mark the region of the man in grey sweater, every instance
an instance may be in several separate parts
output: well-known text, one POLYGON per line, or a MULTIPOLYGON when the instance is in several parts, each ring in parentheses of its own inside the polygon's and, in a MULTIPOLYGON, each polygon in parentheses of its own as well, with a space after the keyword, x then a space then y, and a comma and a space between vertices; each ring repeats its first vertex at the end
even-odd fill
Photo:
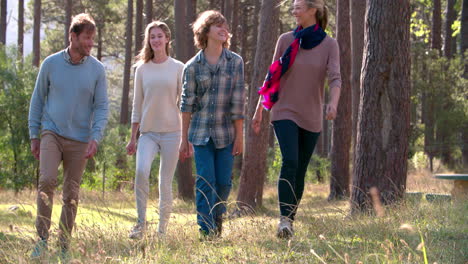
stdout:
POLYGON ((70 39, 70 45, 66 49, 47 57, 42 64, 37 79, 34 91, 31 99, 29 115, 29 126, 31 142, 31 151, 40 164, 40 175, 38 188, 36 229, 40 238, 30 257, 39 257, 46 252, 50 226, 54 192, 57 184, 58 168, 61 162, 63 163, 63 203, 59 227, 59 245, 64 255, 68 250, 70 237, 75 220, 79 198, 79 189, 87 158, 92 158, 96 153, 98 144, 102 137, 108 118, 108 104, 105 69, 102 63, 89 54, 93 46, 96 27, 92 18, 86 14, 79 14, 73 18, 69 31, 70 39))

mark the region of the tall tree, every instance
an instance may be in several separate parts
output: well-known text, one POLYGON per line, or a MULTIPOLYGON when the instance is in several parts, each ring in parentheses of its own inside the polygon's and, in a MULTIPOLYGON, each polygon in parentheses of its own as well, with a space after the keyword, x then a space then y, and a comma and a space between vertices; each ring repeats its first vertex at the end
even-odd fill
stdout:
POLYGON ((234 0, 224 0, 224 5, 223 14, 228 22, 228 24, 232 25, 232 17, 234 0))
POLYGON ((143 0, 136 0, 135 24, 135 50, 134 52, 136 56, 140 51, 142 47, 143 37, 143 0))
POLYGON ((369 209, 372 203, 369 194, 370 188, 375 187, 379 190, 383 204, 390 204, 402 197, 406 187, 407 164, 408 154, 410 86, 410 42, 409 38, 410 16, 410 0, 375 0, 367 2, 363 67, 361 89, 361 110, 359 115, 355 165, 352 188, 351 211, 353 213, 369 209))
POLYGON ((120 117, 120 123, 126 125, 129 121, 129 96, 130 78, 130 74, 132 59, 132 42, 133 10, 133 0, 127 0, 127 16, 125 40, 125 59, 124 72, 123 89, 121 102, 120 117))
POLYGON ((191 27, 192 23, 196 20, 197 12, 196 13, 197 7, 197 0, 188 0, 187 3, 187 24, 186 22, 187 27, 186 31, 188 36, 187 37, 186 49, 187 59, 192 58, 195 54, 195 49, 193 37, 194 37, 192 28, 191 27))
POLYGON ((1 0, 0 5, 0 44, 6 45, 6 37, 7 19, 7 0, 1 0))
MULTIPOLYGON (((460 51, 465 61, 465 65, 464 78, 468 80, 468 63, 466 59, 465 54, 468 48, 468 0, 463 0, 461 16, 461 30, 460 34, 461 38, 460 47, 460 51)), ((462 150, 463 164, 465 168, 468 167, 468 133, 465 131, 468 131, 468 122, 466 120, 461 132, 463 145, 462 150)))
POLYGON ((256 208, 262 205, 263 187, 267 171, 266 160, 268 146, 269 120, 268 114, 264 112, 260 132, 258 135, 253 132, 250 121, 255 112, 259 96, 257 92, 257 87, 261 86, 271 61, 278 35, 279 19, 279 5, 280 0, 263 0, 261 5, 260 14, 260 25, 259 23, 255 59, 255 64, 253 70, 252 84, 249 86, 248 107, 245 122, 245 150, 243 156, 243 164, 240 179, 239 190, 237 199, 239 207, 243 210, 251 208, 256 208))
POLYGON ((175 27, 175 37, 176 41, 175 44, 175 54, 177 59, 184 62, 188 59, 185 51, 185 45, 187 45, 186 36, 186 28, 185 28, 187 20, 186 17, 187 13, 186 0, 174 0, 174 5, 175 27))
POLYGON ((232 10, 233 8, 232 14, 231 31, 233 35, 231 41, 231 47, 230 49, 235 52, 238 52, 238 41, 239 37, 238 33, 239 19, 239 11, 240 13, 239 6, 239 1, 235 0, 234 1, 233 5, 232 10))
POLYGON ((151 0, 146 0, 145 5, 145 24, 147 25, 152 22, 153 18, 153 1, 151 0))
POLYGON ((349 188, 350 176, 349 167, 351 139, 352 135, 351 104, 351 83, 350 79, 351 73, 351 49, 350 45, 351 41, 350 30, 350 9, 349 0, 337 0, 337 40, 339 44, 340 56, 340 67, 342 84, 340 97, 337 112, 337 116, 333 123, 332 134, 331 167, 330 192, 328 200, 343 199, 349 196, 349 188))
POLYGON ((64 47, 67 47, 69 44, 69 29, 71 24, 72 14, 72 4, 73 6, 72 0, 66 0, 65 3, 65 14, 64 33, 65 31, 64 38, 64 47))
MULTIPOLYGON (((193 37, 191 41, 187 41, 187 25, 193 21, 186 21, 194 18, 194 13, 196 9, 196 1, 176 0, 174 2, 175 26, 175 37, 176 41, 175 46, 175 55, 177 59, 186 62, 191 54, 187 53, 191 50, 189 46, 193 46, 193 37)), ((178 162, 176 174, 178 189, 178 195, 181 199, 188 200, 194 200, 194 192, 195 180, 192 174, 192 157, 178 162)), ((190 37, 194 35, 189 34, 190 37)))
POLYGON ((351 1, 351 49, 352 61, 351 76, 352 102, 353 144, 353 158, 355 155, 355 151, 357 130, 358 112, 359 111, 360 85, 361 72, 363 52, 364 34, 364 22, 366 7, 366 1, 351 1))
POLYGON ((432 20, 431 41, 431 47, 432 49, 441 50, 442 40, 441 31, 442 27, 441 16, 441 0, 433 0, 432 20))
POLYGON ((37 67, 39 67, 40 59, 40 34, 41 14, 41 0, 34 0, 34 9, 33 40, 33 59, 32 64, 37 67))
POLYGON ((453 23, 456 18, 456 15, 454 7, 456 0, 447 0, 446 13, 445 33, 444 42, 444 54, 447 58, 451 58, 453 54, 452 45, 453 40, 454 42, 454 38, 452 36, 453 33, 452 26, 453 23))
POLYGON ((24 43, 24 0, 19 0, 18 3, 18 32, 17 43, 19 56, 21 59, 21 61, 23 57, 24 43))

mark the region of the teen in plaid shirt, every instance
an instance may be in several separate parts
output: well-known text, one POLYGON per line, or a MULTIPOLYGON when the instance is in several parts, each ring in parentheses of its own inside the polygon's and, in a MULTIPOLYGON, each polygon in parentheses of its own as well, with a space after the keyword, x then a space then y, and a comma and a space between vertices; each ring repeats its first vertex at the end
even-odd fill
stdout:
POLYGON ((232 168, 234 156, 242 154, 243 144, 243 136, 242 132, 243 120, 243 111, 245 98, 243 68, 243 61, 240 56, 228 50, 230 37, 226 20, 222 14, 216 11, 206 11, 201 14, 193 25, 194 39, 197 47, 202 50, 185 65, 183 77, 183 86, 181 100, 182 122, 182 137, 180 151, 181 159, 192 156, 192 143, 197 171, 196 191, 197 220, 202 235, 220 234, 222 229, 222 214, 226 212, 225 202, 230 194, 232 168))

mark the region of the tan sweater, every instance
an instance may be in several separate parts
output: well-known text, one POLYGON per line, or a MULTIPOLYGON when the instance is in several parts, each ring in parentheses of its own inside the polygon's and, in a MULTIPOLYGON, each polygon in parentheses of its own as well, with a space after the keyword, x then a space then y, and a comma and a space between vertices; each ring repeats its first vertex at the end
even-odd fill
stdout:
MULTIPOLYGON (((300 127, 306 130, 314 132, 320 132, 322 128, 324 97, 324 88, 325 78, 327 75, 330 88, 336 87, 341 88, 341 83, 339 53, 339 49, 337 41, 331 37, 327 36, 319 45, 309 50, 300 48, 298 52, 294 63, 290 69, 283 75, 280 81, 280 86, 279 99, 271 110, 271 121, 282 120, 292 120, 300 127)), ((274 57, 274 61, 280 58, 293 41, 294 37, 292 31, 281 35, 277 43, 274 57)))
POLYGON ((132 117, 132 123, 140 123, 140 132, 173 132, 181 130, 181 120, 180 111, 177 104, 181 93, 181 81, 184 64, 170 57, 165 62, 158 64, 152 62, 152 61, 139 65, 136 69, 134 85, 134 93, 132 117))

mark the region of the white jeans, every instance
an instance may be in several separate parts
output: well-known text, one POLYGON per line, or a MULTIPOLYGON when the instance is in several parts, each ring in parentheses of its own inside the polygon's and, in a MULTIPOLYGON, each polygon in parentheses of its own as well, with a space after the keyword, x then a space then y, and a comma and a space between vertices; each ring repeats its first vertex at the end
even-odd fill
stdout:
POLYGON ((152 163, 157 153, 160 152, 159 183, 159 218, 158 233, 165 233, 167 229, 167 225, 171 214, 173 197, 172 192, 172 182, 178 160, 180 142, 181 138, 181 131, 174 132, 165 132, 159 133, 153 132, 143 133, 140 137, 138 142, 136 160, 136 169, 135 190, 138 218, 138 222, 142 223, 146 221, 146 212, 149 189, 149 177, 152 163))

